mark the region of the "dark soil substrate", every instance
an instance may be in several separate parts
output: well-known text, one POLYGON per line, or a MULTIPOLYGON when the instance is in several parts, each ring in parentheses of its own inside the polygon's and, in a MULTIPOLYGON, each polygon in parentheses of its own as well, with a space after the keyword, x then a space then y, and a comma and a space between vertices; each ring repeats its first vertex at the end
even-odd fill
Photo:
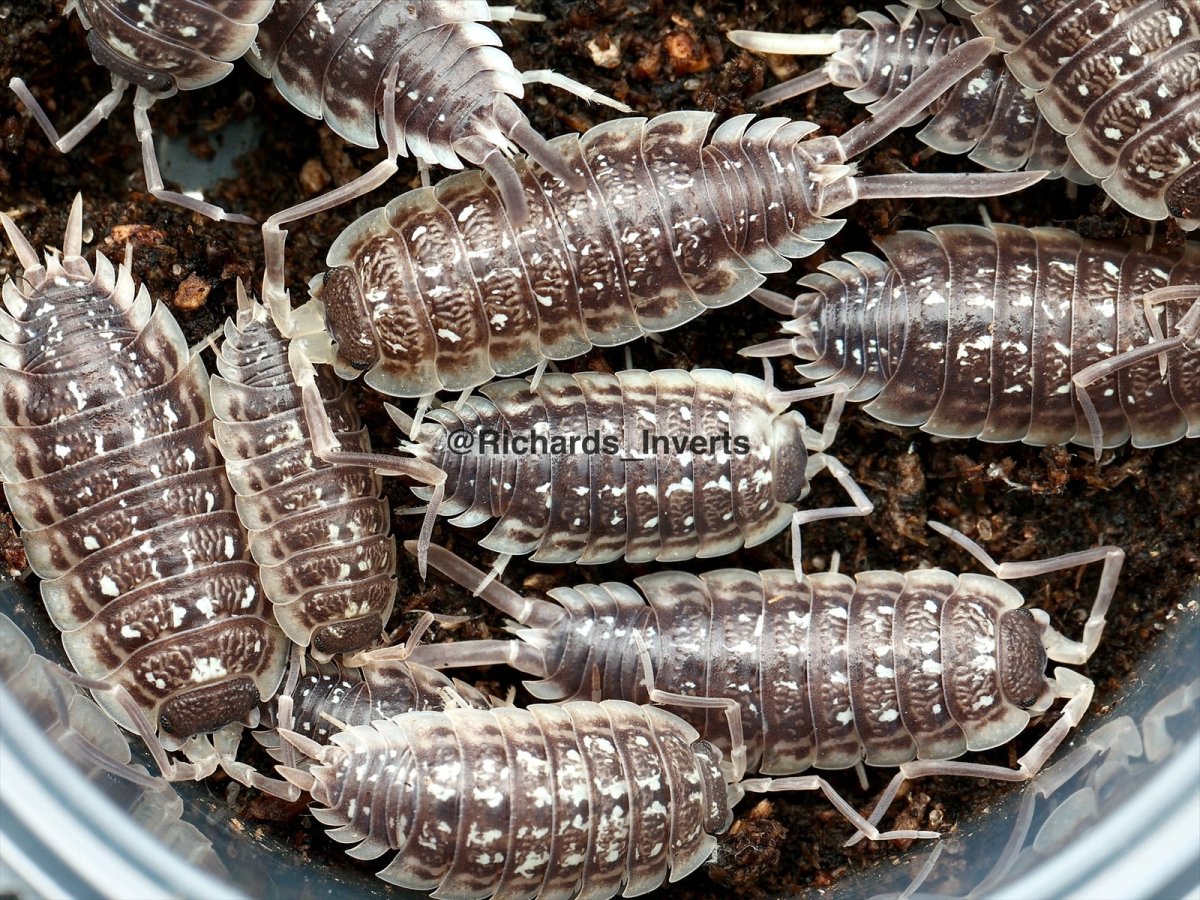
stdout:
MULTIPOLYGON (((1098 684, 1096 707, 1102 715, 1200 569, 1194 538, 1200 531, 1200 468, 1194 441, 1150 451, 1122 448, 1100 469, 1080 450, 945 441, 881 426, 855 408, 849 410, 834 451, 878 503, 875 516, 815 524, 804 533, 808 569, 821 570, 838 550, 843 572, 936 566, 973 571, 973 561, 925 528, 928 520, 946 521, 976 538, 999 560, 1037 559, 1109 542, 1124 547, 1129 557, 1101 648, 1085 670, 1098 684)), ((261 278, 261 241, 256 228, 220 225, 154 200, 145 193, 129 98, 68 157, 56 152, 7 91, 0 91, 0 205, 38 246, 58 247, 73 194, 84 194, 86 248, 117 256, 133 241, 135 274, 173 308, 193 341, 212 332, 233 309, 235 278, 261 278)), ((843 28, 851 13, 841 0, 791 3, 658 0, 534 0, 548 22, 500 29, 504 44, 521 70, 552 68, 629 103, 640 116, 698 107, 725 117, 746 111, 749 95, 800 68, 782 61, 774 68, 723 39, 733 27, 798 32, 843 28)), ((217 151, 226 125, 251 116, 262 132, 257 148, 237 160, 239 178, 222 182, 209 199, 260 220, 330 180, 339 185, 372 166, 382 155, 346 146, 320 124, 294 111, 267 82, 243 65, 216 86, 163 101, 150 110, 154 128, 204 158, 217 151)), ((760 870, 741 858, 731 886, 699 873, 659 894, 678 897, 725 896, 731 891, 775 895, 834 885, 846 872, 886 861, 895 847, 840 848, 850 829, 820 798, 774 794, 774 813, 739 825, 740 832, 761 834, 769 847, 785 831, 778 855, 767 853, 760 870)), ((61 2, 22 0, 0 4, 0 84, 22 75, 62 131, 78 120, 109 87, 109 75, 92 64, 78 20, 61 18, 61 2)), ((777 318, 750 300, 630 348, 635 365, 647 368, 711 366, 758 373, 736 350, 776 335, 777 318)), ((980 207, 967 200, 859 203, 827 248, 767 284, 787 293, 800 275, 848 250, 871 250, 870 236, 938 224, 980 222, 980 207)), ((1147 233, 1149 225, 1105 204, 1094 187, 1070 196, 1061 180, 984 204, 993 221, 1064 226, 1098 237, 1147 233)), ((295 302, 306 300, 306 281, 322 270, 325 249, 348 222, 420 182, 411 160, 401 160, 401 173, 372 196, 299 224, 289 237, 288 278, 295 302)), ((949 827, 1007 787, 944 778, 923 783, 897 808, 907 827, 949 827)), ((298 807, 285 812, 242 796, 234 813, 260 833, 278 828, 308 865, 353 865, 298 807)), ((1094 593, 1098 567, 1020 584, 1032 603, 1049 610, 1057 627, 1077 635, 1094 593)), ((459 636, 494 634, 502 621, 438 578, 423 586, 410 565, 402 566, 398 608, 479 615, 459 636)), ((523 107, 546 136, 585 129, 610 114, 556 90, 534 87, 523 107)), ((873 149, 860 163, 863 172, 972 170, 965 159, 927 155, 909 132, 873 149)), ((541 567, 516 559, 504 576, 509 585, 539 589, 586 580, 630 580, 645 569, 620 564, 602 568, 541 567)), ((865 113, 828 88, 777 110, 839 133, 865 113)), ((692 572, 731 564, 753 569, 788 566, 788 540, 783 536, 730 559, 679 566, 692 572)), ((830 779, 862 812, 870 810, 889 773, 875 773, 864 792, 853 773, 830 773, 830 779)), ((479 564, 488 558, 475 544, 486 531, 461 532, 440 522, 433 538, 479 564)), ((362 407, 379 448, 396 446, 378 395, 364 389, 362 407)), ((1043 730, 1037 725, 1011 745, 980 755, 982 761, 1011 765, 1043 730)), ((623 368, 623 348, 567 362, 563 370, 623 368)), ((826 506, 845 502, 830 478, 819 478, 808 504, 826 506)), ((10 570, 22 566, 6 510, 0 533, 10 570)), ((13 274, 16 262, 6 245, 0 256, 0 276, 13 274)), ((799 385, 790 363, 777 365, 781 384, 799 385)), ((486 685, 502 693, 511 678, 493 670, 486 685)), ((406 489, 393 485, 390 498, 400 507, 412 503, 406 489)), ((417 519, 398 522, 400 538, 416 537, 417 519)), ((1159 241, 1178 242, 1179 233, 1159 225, 1159 241)), ((807 417, 824 421, 820 403, 804 407, 807 417)))

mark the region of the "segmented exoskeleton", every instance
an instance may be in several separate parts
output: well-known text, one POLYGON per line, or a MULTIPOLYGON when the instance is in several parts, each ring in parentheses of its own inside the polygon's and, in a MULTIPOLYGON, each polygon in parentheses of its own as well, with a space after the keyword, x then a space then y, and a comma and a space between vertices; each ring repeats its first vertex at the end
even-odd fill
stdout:
MULTIPOLYGON (((313 447, 302 398, 289 361, 289 342, 279 334, 262 306, 251 302, 239 284, 239 310, 236 321, 227 320, 217 361, 220 374, 211 380, 211 398, 216 417, 214 434, 236 497, 237 512, 250 535, 249 548, 278 623, 288 637, 324 663, 335 654, 364 649, 382 635, 395 598, 396 546, 389 534, 390 511, 381 494, 382 480, 377 472, 361 466, 325 462, 313 447)), ((352 391, 323 368, 314 378, 335 440, 348 450, 370 453, 370 440, 358 416, 352 391)))
POLYGON ((424 167, 435 164, 462 170, 465 161, 482 167, 494 176, 513 216, 524 216, 525 196, 505 156, 519 148, 578 190, 584 183, 534 128, 512 100, 523 97, 525 83, 545 82, 628 112, 630 108, 549 70, 519 73, 493 31, 483 23, 544 19, 509 6, 492 7, 484 0, 424 0, 418 3, 370 0, 275 0, 272 12, 261 24, 255 49, 245 58, 261 74, 271 78, 284 97, 302 113, 323 120, 340 136, 356 146, 375 148, 381 131, 388 149, 388 158, 356 180, 325 195, 276 214, 263 225, 268 255, 264 294, 277 298, 283 294, 284 224, 367 194, 396 172, 396 157, 411 152, 424 167))
POLYGON ((344 657, 337 663, 321 663, 311 659, 305 661, 302 675, 299 657, 293 659, 292 668, 279 694, 277 711, 273 717, 272 730, 253 732, 256 738, 276 760, 295 766, 297 762, 295 749, 280 740, 277 729, 285 728, 323 745, 345 727, 363 726, 410 711, 439 710, 456 705, 488 710, 493 704, 491 699, 470 685, 450 678, 418 661, 421 654, 429 651, 418 646, 419 641, 435 617, 427 612, 404 646, 386 647, 344 657))
POLYGON ((0 218, 24 270, 20 280, 5 282, 2 299, 8 312, 0 318, 0 474, 33 571, 42 578, 41 594, 76 672, 113 688, 95 694, 98 703, 123 726, 143 733, 163 768, 181 777, 206 775, 229 754, 214 752, 206 733, 217 731, 235 743, 240 723, 256 724, 258 703, 273 696, 287 663, 287 641, 271 621, 234 507, 234 496, 213 438, 207 374, 166 306, 154 303, 144 288, 136 292, 128 260, 118 271, 99 253, 94 274, 82 256, 82 198, 77 197, 70 213, 61 259, 48 253, 45 266, 9 217, 0 218), (161 748, 181 749, 195 764, 171 768, 161 748), (161 747, 150 722, 161 726, 161 747))
POLYGON ((1064 230, 994 224, 990 228, 957 225, 900 233, 877 240, 887 262, 866 253, 850 253, 799 282, 809 290, 792 299, 760 290, 755 296, 772 309, 794 318, 784 326, 791 336, 742 351, 753 356, 792 354, 810 362, 797 370, 828 387, 841 386, 873 416, 895 425, 918 426, 935 435, 1038 445, 1084 443, 1098 450, 1132 441, 1136 447, 1152 447, 1200 434, 1200 244, 1187 242, 1181 251, 1150 252, 1128 242, 1095 242, 1064 230))
MULTIPOLYGON (((842 223, 826 217, 863 197, 993 193, 1014 190, 1037 179, 1041 174, 960 176, 914 175, 853 177, 849 160, 904 123, 894 104, 842 136, 801 140, 817 127, 809 123, 739 116, 719 126, 706 143, 711 113, 674 112, 652 119, 621 119, 551 142, 586 186, 580 191, 519 158, 512 161, 529 205, 528 222, 513 222, 487 178, 474 172, 453 176, 434 187, 408 193, 352 223, 329 251, 329 271, 313 285, 336 346, 328 351, 343 378, 365 373, 367 384, 393 396, 430 398, 439 389, 462 390, 588 351, 682 325, 708 308, 732 304, 762 283, 763 273, 787 270, 788 259, 813 253, 842 223)), ((986 54, 991 42, 978 40, 955 49, 908 89, 911 102, 923 108, 986 54)), ((290 315, 286 305, 272 304, 272 315, 281 323, 290 315)))
MULTIPOLYGON (((936 9, 923 9, 916 15, 904 7, 890 6, 891 19, 875 11, 862 11, 858 17, 868 28, 842 29, 833 34, 777 35, 733 30, 728 36, 737 45, 766 52, 828 54, 830 58, 823 67, 762 92, 753 98, 767 106, 829 84, 848 89, 845 96, 874 110, 891 101, 918 75, 961 42, 980 36, 971 22, 949 21, 936 9)), ((1064 136, 1051 127, 1035 103, 1034 96, 1008 71, 1000 54, 993 54, 923 111, 915 111, 914 118, 932 117, 916 137, 939 152, 968 155, 975 163, 1003 172, 1023 168, 1048 170, 1051 177, 1063 176, 1074 182, 1087 184, 1094 180, 1071 158, 1064 136)))
MULTIPOLYGON (((771 775, 788 775, 808 768, 843 769, 858 765, 901 766, 913 760, 944 760, 1009 742, 1059 697, 1069 700, 1062 717, 1074 725, 1091 702, 1092 681, 1060 667, 1050 679, 1044 675, 1047 659, 1082 665, 1097 648, 1125 555, 1119 547, 1107 546, 1040 561, 998 565, 962 534, 936 523, 932 526, 975 554, 994 575, 956 574, 938 569, 864 572, 851 576, 830 572, 798 576, 791 569, 754 572, 730 568, 701 574, 663 572, 635 579, 635 587, 614 583, 555 588, 548 593, 555 602, 522 597, 438 546, 428 548, 433 566, 513 618, 520 641, 463 642, 426 647, 423 662, 440 667, 505 663, 541 679, 524 683, 538 700, 557 700, 596 696, 640 702, 667 702, 739 766, 771 775), (1025 607, 1022 595, 1006 581, 1103 561, 1105 565, 1081 642, 1070 641, 1051 626, 1046 612, 1025 607)), ((1037 744, 1022 761, 1021 771, 1031 773, 1052 754, 1063 733, 1037 744)))
MULTIPOLYGON (((799 558, 799 525, 824 518, 871 513, 872 505, 842 464, 824 452, 834 439, 844 399, 839 393, 822 432, 809 427, 799 412, 787 410, 789 401, 827 391, 784 393, 758 378, 714 369, 549 374, 533 389, 528 381, 512 379, 490 384, 455 406, 433 410, 405 451, 446 472, 446 498, 437 510, 465 528, 499 518, 481 546, 506 556, 531 553, 537 562, 599 564, 623 557, 630 562, 673 561, 721 555, 765 541, 793 523, 793 553, 799 558), (793 504, 808 494, 810 478, 827 468, 850 495, 853 507, 798 511, 793 504)), ((411 430, 411 420, 391 409, 401 427, 411 430)))
MULTIPOLYGON (((444 898, 529 897, 548 898, 634 896, 686 875, 706 860, 732 819, 730 808, 746 791, 785 787, 768 780, 727 784, 721 753, 681 719, 664 710, 615 700, 486 710, 456 708, 440 712, 415 712, 342 731, 325 747, 287 730, 281 736, 317 762, 310 772, 282 766, 279 771, 325 807, 311 810, 339 842, 359 842, 350 854, 372 860, 392 849, 400 850, 378 877, 404 888, 432 890, 444 898)), ((868 833, 881 838, 930 836, 929 831, 880 834, 868 826, 868 833)), ((859 827, 867 824, 850 807, 837 807, 859 827)), ((806 783, 786 787, 820 789, 806 783)))
MULTIPOLYGON (((1127 211, 1154 221, 1174 216, 1185 230, 1200 228, 1200 6, 1189 0, 1111 0, 1082 4, 1061 0, 1032 3, 1022 0, 961 0, 953 6, 970 13, 974 29, 995 41, 1007 68, 1023 88, 1025 99, 1016 98, 1021 89, 979 76, 978 97, 994 92, 997 110, 1012 97, 1020 108, 1004 114, 1014 140, 1014 157, 1024 135, 1038 125, 1021 111, 1031 97, 1051 127, 1063 135, 1073 160, 1127 211)), ((905 69, 898 41, 882 53, 859 60, 866 82, 888 77, 887 68, 905 69)), ((739 43, 767 45, 776 52, 787 52, 787 36, 755 36, 741 33, 739 43)), ((874 40, 846 39, 847 55, 874 49, 874 40)), ((794 52, 809 52, 815 45, 801 36, 794 52)), ((801 90, 824 81, 818 76, 801 80, 801 90)), ((843 44, 832 35, 832 42, 820 52, 833 52, 843 44)), ((966 105, 962 114, 974 118, 966 105)))
POLYGON ((35 652, 31 641, 11 619, 0 613, 0 686, 8 692, 4 697, 7 717, 15 713, 8 708, 10 700, 18 704, 42 732, 104 795, 186 861, 217 874, 225 871, 209 840, 191 824, 182 820, 183 800, 165 779, 150 775, 143 765, 133 763, 128 741, 111 718, 79 690, 80 678, 35 652))
POLYGON ((111 71, 113 88, 82 121, 61 137, 20 77, 8 83, 58 150, 67 154, 118 106, 128 87, 135 84, 134 121, 142 155, 147 189, 157 198, 188 208, 214 219, 253 224, 253 219, 226 213, 217 206, 164 188, 155 152, 148 110, 156 100, 171 97, 180 90, 195 90, 215 83, 232 71, 233 63, 253 45, 260 21, 270 12, 274 0, 69 0, 63 15, 75 12, 88 33, 87 42, 95 63, 111 71))

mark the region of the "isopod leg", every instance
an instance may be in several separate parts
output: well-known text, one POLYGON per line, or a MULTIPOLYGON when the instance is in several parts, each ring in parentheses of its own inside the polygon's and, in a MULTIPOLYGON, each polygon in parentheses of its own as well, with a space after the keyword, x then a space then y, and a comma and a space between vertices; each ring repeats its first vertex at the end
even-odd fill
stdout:
POLYGON ((806 524, 824 519, 855 516, 867 516, 873 512, 873 503, 866 495, 843 464, 835 458, 822 453, 810 457, 806 476, 810 479, 823 469, 827 470, 844 488, 854 505, 846 507, 839 507, 809 510, 797 510, 793 515, 791 528, 792 536, 792 553, 794 569, 798 578, 803 578, 802 562, 801 529, 806 524))
POLYGON ((523 84, 540 83, 559 88, 580 98, 586 102, 595 102, 609 107, 624 113, 631 113, 633 109, 626 104, 609 97, 571 78, 548 69, 522 72, 520 77, 523 84))
MULTIPOLYGON (((1073 728, 1079 723, 1090 704, 1094 691, 1094 682, 1071 669, 1056 668, 1050 683, 1056 697, 1068 699, 1058 720, 1018 761, 1018 769, 1011 769, 1001 766, 944 760, 919 760, 902 764, 899 770, 883 793, 869 820, 872 827, 876 825, 895 798, 901 785, 907 780, 938 775, 984 778, 1008 782, 1023 782, 1032 779, 1046 763, 1073 728)), ((850 839, 845 846, 851 846, 863 838, 861 833, 850 839)))
POLYGON ((294 801, 300 798, 300 789, 293 784, 264 776, 246 763, 238 762, 235 757, 240 737, 240 727, 235 729, 227 727, 220 730, 213 735, 213 748, 220 767, 225 774, 240 784, 257 789, 272 796, 289 801, 294 801))
POLYGON ((873 822, 863 818, 822 776, 792 776, 772 779, 768 778, 752 779, 741 782, 740 787, 746 791, 760 793, 783 791, 809 791, 820 790, 835 808, 859 830, 851 842, 855 843, 863 837, 875 840, 927 839, 940 837, 939 832, 908 830, 880 832, 873 822))
POLYGON ((649 650, 642 635, 634 631, 632 637, 638 651, 644 686, 650 703, 683 707, 723 709, 727 720, 731 742, 730 759, 732 770, 729 782, 736 783, 741 781, 747 768, 747 753, 742 725, 741 706, 734 698, 694 696, 664 691, 655 687, 653 665, 649 650))
POLYGON ((382 131, 386 148, 387 157, 367 172, 344 185, 324 194, 271 215, 262 225, 265 261, 263 297, 269 308, 275 325, 283 335, 290 338, 295 336, 289 300, 285 284, 285 246, 288 232, 279 226, 283 224, 312 216, 369 193, 389 180, 398 169, 397 160, 400 150, 396 124, 396 84, 400 59, 398 55, 385 74, 384 83, 382 131))
POLYGON ((1125 556, 1123 549, 1110 545, 1079 551, 1048 559, 997 564, 982 547, 957 530, 943 524, 930 521, 929 527, 959 545, 987 568, 997 579, 1008 580, 1036 576, 1101 561, 1104 565, 1096 595, 1083 631, 1082 642, 1072 641, 1047 626, 1043 639, 1048 657, 1054 661, 1081 665, 1093 654, 1098 646, 1106 621, 1106 614, 1112 600, 1125 556))
POLYGON ((1200 299, 1195 303, 1178 323, 1176 337, 1159 340, 1161 326, 1151 308, 1156 304, 1189 297, 1198 289, 1194 286, 1180 286, 1151 291, 1144 300, 1148 322, 1156 340, 1086 367, 1072 377, 1076 395, 1090 429, 1095 459, 1099 462, 1103 448, 1103 435, 1100 421, 1093 402, 1086 391, 1089 386, 1123 369, 1155 356, 1160 359, 1160 369, 1165 377, 1167 355, 1175 350, 1195 350, 1197 337, 1200 333, 1200 299))
POLYGON ((130 83, 114 74, 112 78, 112 90, 97 102, 96 106, 78 123, 64 135, 60 137, 41 105, 27 88, 22 79, 15 77, 10 79, 9 86, 42 129, 49 139, 60 152, 67 153, 109 116, 120 102, 130 83))
MULTIPOLYGON (((550 628, 562 621, 566 615, 563 609, 556 604, 541 600, 533 600, 526 598, 499 582, 489 580, 485 574, 452 552, 438 545, 431 545, 426 549, 430 565, 460 586, 477 596, 523 625, 533 628, 550 628)), ((414 541, 405 541, 404 548, 414 555, 418 548, 414 541)))
POLYGON ((134 97, 134 119, 137 138, 140 144, 147 190, 157 199, 197 212, 216 221, 226 221, 239 224, 256 224, 255 220, 239 214, 228 213, 220 207, 164 188, 153 140, 153 134, 147 111, 157 98, 140 86, 134 97))

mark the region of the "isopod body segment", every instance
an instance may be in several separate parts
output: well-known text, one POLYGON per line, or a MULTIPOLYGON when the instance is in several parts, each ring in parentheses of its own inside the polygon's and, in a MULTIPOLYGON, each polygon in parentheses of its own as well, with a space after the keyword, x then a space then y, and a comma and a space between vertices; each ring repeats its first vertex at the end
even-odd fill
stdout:
POLYGON ((885 258, 854 252, 800 280, 806 290, 793 300, 761 290, 755 297, 792 319, 783 326, 787 337, 742 351, 759 357, 791 354, 807 361, 798 371, 828 387, 841 386, 874 417, 896 425, 917 426, 936 435, 1038 445, 1082 443, 1098 449, 1131 442, 1140 448, 1200 437, 1200 243, 1186 242, 1182 249, 1150 252, 1128 242, 1095 242, 1065 230, 996 224, 988 228, 958 225, 898 233, 877 240, 885 258))

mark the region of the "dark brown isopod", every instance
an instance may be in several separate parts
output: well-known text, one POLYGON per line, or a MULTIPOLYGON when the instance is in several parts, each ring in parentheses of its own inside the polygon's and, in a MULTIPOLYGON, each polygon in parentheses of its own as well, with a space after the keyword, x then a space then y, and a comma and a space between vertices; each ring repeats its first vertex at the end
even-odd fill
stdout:
MULTIPOLYGON (((1095 686, 1087 677, 1060 667, 1048 678, 1046 660, 1081 665, 1097 649, 1125 556, 1120 547, 1104 546, 1051 559, 996 565, 979 546, 951 528, 935 523, 931 526, 969 550, 993 575, 956 574, 938 569, 797 575, 793 570, 751 571, 726 569, 700 574, 661 572, 635 579, 636 587, 613 583, 554 588, 546 600, 521 597, 439 546, 429 548, 432 565, 516 620, 519 641, 468 641, 424 647, 423 662, 440 667, 506 663, 536 678, 524 684, 540 701, 592 697, 675 704, 683 717, 741 767, 771 775, 789 775, 808 769, 845 769, 862 764, 935 774, 941 761, 1008 743, 1059 698, 1067 700, 1062 718, 1073 726, 1087 709, 1095 686), (1053 628, 1045 611, 1030 608, 1009 581, 1097 562, 1105 563, 1081 641, 1072 641, 1053 628)), ((1068 726, 1056 727, 1022 757, 1018 781, 1030 776, 1053 754, 1068 726)), ((984 765, 1011 781, 1014 773, 984 765)))
MULTIPOLYGON (((1150 221, 1174 217, 1186 231, 1200 226, 1200 8, 1193 0, 1117 0, 1081 4, 1066 0, 959 0, 955 7, 971 14, 970 25, 949 26, 994 39, 1011 81, 994 63, 981 68, 945 103, 923 134, 931 145, 963 152, 981 141, 972 159, 1008 170, 1027 153, 1039 156, 1052 145, 1044 123, 1064 137, 1071 160, 1125 209, 1150 221)), ((911 75, 906 42, 926 38, 928 22, 943 30, 935 13, 920 13, 920 22, 900 31, 877 14, 866 17, 874 31, 847 31, 828 36, 798 36, 794 52, 833 52, 836 56, 823 70, 771 91, 768 100, 838 80, 858 88, 853 99, 870 99, 911 75)), ((788 36, 738 32, 738 43, 787 53, 788 36)), ((937 57, 937 46, 914 45, 916 62, 937 57)), ((923 111, 914 104, 910 111, 915 118, 923 111)), ((936 40, 962 40, 961 35, 948 36, 936 40)), ((896 11, 899 22, 913 18, 896 11)))
MULTIPOLYGON (((624 557, 628 562, 673 561, 719 556, 764 542, 791 524, 794 555, 798 557, 800 524, 830 517, 869 514, 873 506, 842 464, 825 450, 833 443, 844 399, 839 393, 824 427, 819 432, 788 406, 792 400, 828 392, 823 389, 790 395, 753 376, 712 369, 547 374, 535 390, 528 381, 513 379, 489 384, 457 405, 433 410, 405 449, 427 465, 446 471, 446 491, 437 511, 465 528, 498 519, 482 546, 505 556, 531 553, 538 562, 600 564, 624 557), (793 505, 809 494, 811 478, 826 468, 849 494, 852 506, 800 511, 793 505)), ((393 410, 397 422, 410 433, 413 421, 393 410)), ((430 489, 416 490, 423 499, 431 499, 430 489)))
MULTIPOLYGON (((830 216, 860 197, 989 194, 1017 189, 1038 179, 1039 174, 854 176, 850 160, 904 123, 896 102, 842 136, 802 139, 816 128, 811 123, 740 116, 723 123, 706 139, 713 115, 679 111, 648 120, 620 119, 551 142, 585 186, 581 191, 518 157, 511 161, 529 206, 528 221, 514 221, 490 181, 477 171, 454 176, 433 187, 411 192, 360 218, 340 236, 328 254, 329 272, 314 285, 322 316, 336 344, 313 359, 333 362, 342 377, 364 376, 368 384, 391 396, 429 398, 442 389, 462 391, 559 360, 682 325, 709 308, 732 304, 762 283, 763 273, 785 271, 791 259, 811 254, 842 225, 830 216)), ((987 55, 989 40, 960 45, 908 88, 904 97, 923 108, 987 55)), ((272 296, 272 316, 285 324, 291 311, 272 296)))

